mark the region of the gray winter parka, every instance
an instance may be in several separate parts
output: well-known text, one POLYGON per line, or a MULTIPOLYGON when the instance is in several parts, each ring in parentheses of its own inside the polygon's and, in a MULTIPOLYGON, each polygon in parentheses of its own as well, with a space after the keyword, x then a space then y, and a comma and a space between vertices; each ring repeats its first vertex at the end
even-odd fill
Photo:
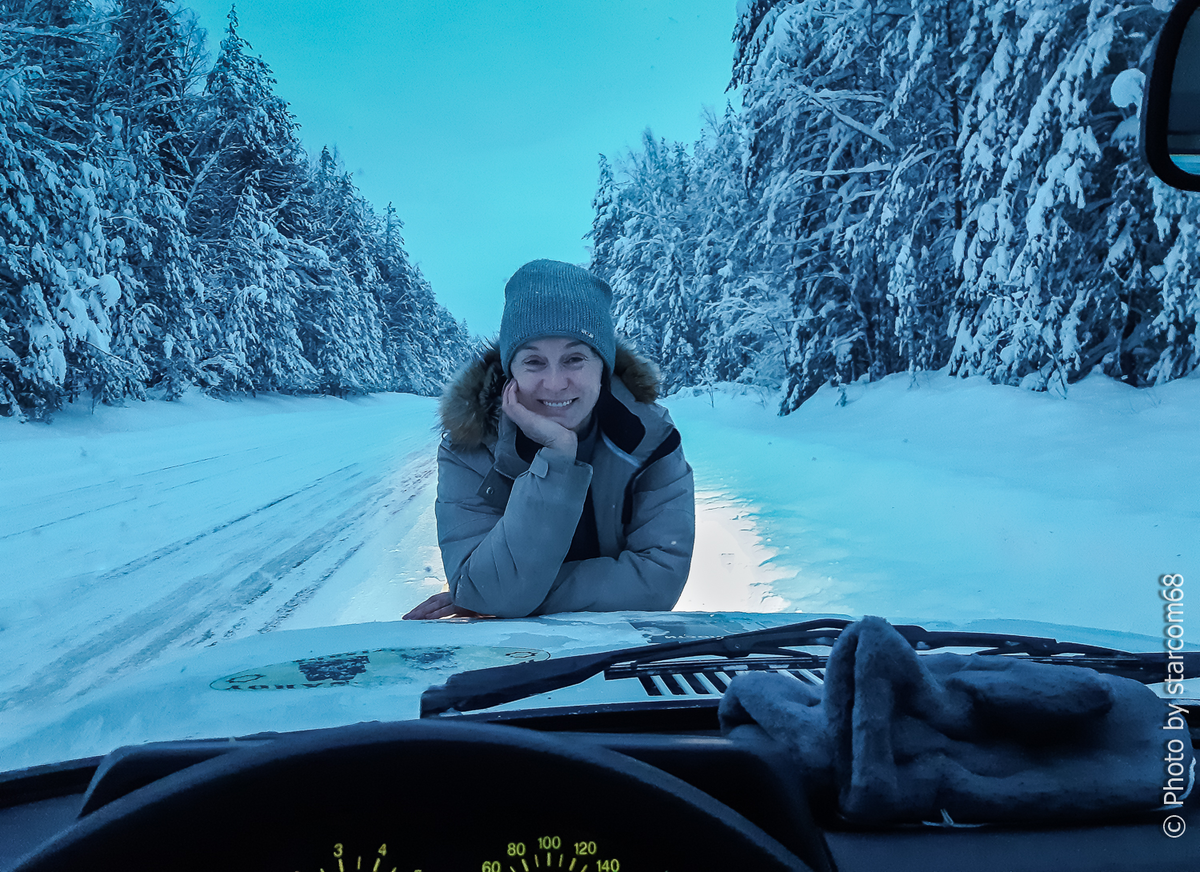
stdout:
POLYGON ((438 455, 438 491, 435 507, 439 541, 450 592, 456 605, 502 618, 571 611, 670 610, 677 602, 689 572, 695 533, 693 474, 681 451, 679 435, 665 409, 657 405, 658 375, 652 363, 619 346, 609 389, 602 389, 595 411, 598 429, 590 462, 574 461, 533 444, 500 410, 504 377, 498 349, 494 347, 465 369, 443 395, 440 410, 444 432, 438 455), (599 556, 566 560, 590 492, 599 556))

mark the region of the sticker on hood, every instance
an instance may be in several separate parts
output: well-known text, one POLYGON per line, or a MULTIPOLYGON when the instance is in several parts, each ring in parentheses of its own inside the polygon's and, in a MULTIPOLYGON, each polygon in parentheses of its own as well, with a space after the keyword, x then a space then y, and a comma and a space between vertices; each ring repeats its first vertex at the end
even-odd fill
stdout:
POLYGON ((373 686, 391 683, 429 683, 430 672, 447 673, 531 661, 549 659, 549 653, 541 649, 480 646, 442 646, 422 648, 383 648, 328 655, 251 668, 214 681, 209 686, 216 690, 289 690, 352 686, 373 686))

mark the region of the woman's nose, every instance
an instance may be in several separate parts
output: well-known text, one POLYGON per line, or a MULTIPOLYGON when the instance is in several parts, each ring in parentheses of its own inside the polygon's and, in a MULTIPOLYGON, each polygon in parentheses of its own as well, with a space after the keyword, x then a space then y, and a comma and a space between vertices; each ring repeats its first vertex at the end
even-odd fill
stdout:
POLYGON ((552 364, 547 367, 544 376, 544 385, 549 389, 556 390, 568 387, 569 375, 565 368, 552 364))

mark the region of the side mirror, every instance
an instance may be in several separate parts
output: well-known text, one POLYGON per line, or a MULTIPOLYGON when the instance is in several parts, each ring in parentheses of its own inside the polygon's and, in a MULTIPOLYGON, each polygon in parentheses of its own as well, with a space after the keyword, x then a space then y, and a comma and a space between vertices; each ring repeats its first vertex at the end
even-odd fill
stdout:
POLYGON ((1150 74, 1147 78, 1142 107, 1142 141, 1145 157, 1153 172, 1165 183, 1183 190, 1200 191, 1200 13, 1200 0, 1180 0, 1169 15, 1159 36, 1150 74))

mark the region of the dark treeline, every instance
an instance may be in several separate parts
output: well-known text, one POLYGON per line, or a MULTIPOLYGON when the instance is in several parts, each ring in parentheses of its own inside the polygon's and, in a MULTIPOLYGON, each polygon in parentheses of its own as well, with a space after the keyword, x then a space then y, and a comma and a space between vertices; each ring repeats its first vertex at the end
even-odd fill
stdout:
POLYGON ((1157 384, 1189 374, 1200 364, 1196 325, 1200 310, 1200 205, 1152 179, 1138 155, 1136 106, 1153 38, 1165 15, 1149 4, 1108 0, 754 0, 744 3, 736 31, 733 83, 741 88, 743 108, 710 118, 704 137, 690 148, 645 137, 642 149, 611 165, 602 159, 594 225, 592 267, 614 285, 621 328, 661 362, 671 388, 736 381, 782 388, 781 413, 793 411, 819 388, 898 372, 946 368, 953 374, 1060 393, 1096 368, 1131 385, 1157 384))
POLYGON ((193 385, 218 394, 263 391, 350 393, 383 390, 434 393, 468 348, 465 328, 436 303, 430 287, 404 251, 400 221, 391 207, 380 217, 360 195, 335 153, 307 156, 266 63, 251 54, 233 15, 210 70, 201 33, 190 19, 175 16, 164 0, 119 0, 94 6, 84 0, 0 0, 0 414, 43 419, 68 400, 84 395, 102 403, 152 395, 173 398, 193 385))

